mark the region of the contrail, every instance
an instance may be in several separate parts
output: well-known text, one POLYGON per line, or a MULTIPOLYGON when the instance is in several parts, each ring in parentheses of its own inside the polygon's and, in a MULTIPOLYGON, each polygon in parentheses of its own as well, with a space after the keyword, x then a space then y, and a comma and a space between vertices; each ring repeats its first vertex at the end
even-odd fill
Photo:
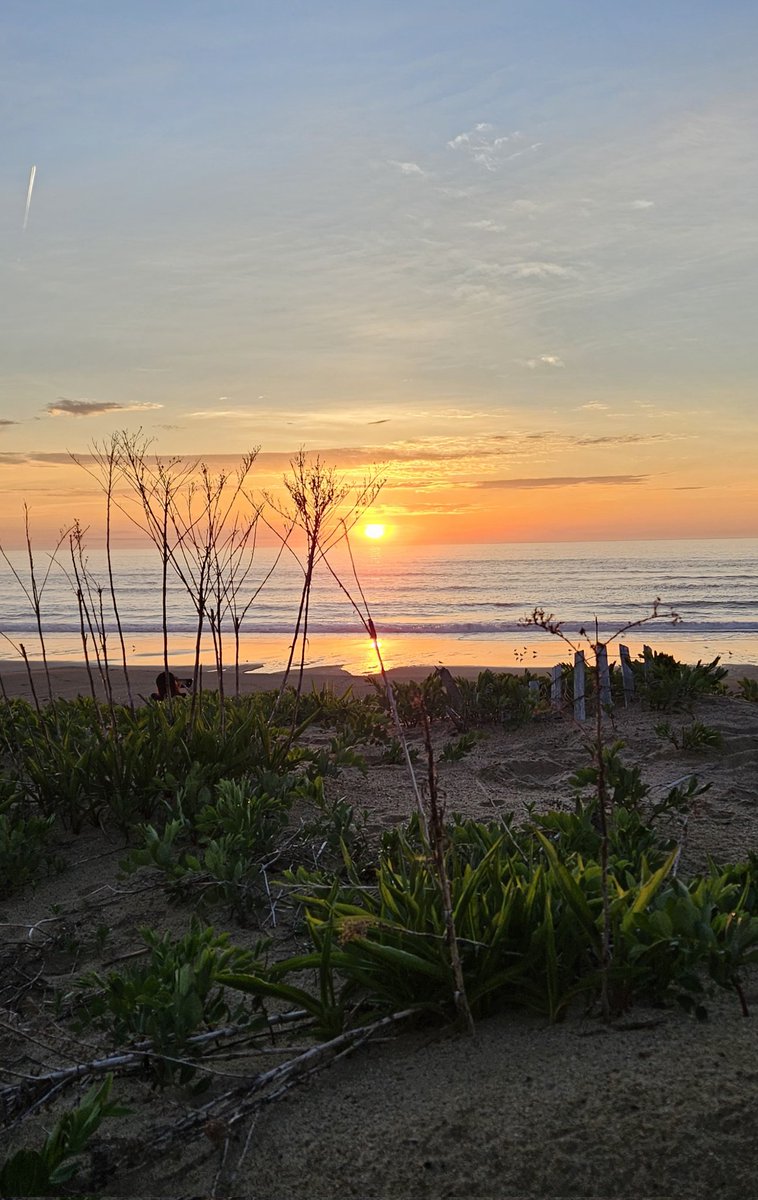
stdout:
POLYGON ((28 186, 25 211, 22 231, 26 230, 27 226, 32 196, 36 173, 36 165, 33 165, 31 168, 28 186))

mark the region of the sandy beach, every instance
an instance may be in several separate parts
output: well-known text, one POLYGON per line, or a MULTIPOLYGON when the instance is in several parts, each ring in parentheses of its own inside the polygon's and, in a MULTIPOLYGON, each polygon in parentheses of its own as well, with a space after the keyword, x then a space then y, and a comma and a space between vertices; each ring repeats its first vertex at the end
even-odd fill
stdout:
MULTIPOLYGON (((745 993, 753 1015, 745 1020, 735 996, 720 992, 707 999, 711 1019, 701 1024, 677 1009, 635 1008, 608 1028, 578 1009, 557 1026, 520 1012, 480 1021, 472 1039, 430 1027, 378 1040, 265 1107, 231 1147, 236 1156, 250 1132, 233 1196, 294 1200, 442 1198, 602 1198, 606 1200, 738 1198, 754 1195, 754 1149, 758 1132, 758 981, 752 977, 745 993)), ((69 869, 2 904, 0 947, 5 962, 23 944, 31 968, 65 996, 83 969, 135 954, 140 924, 176 931, 186 928, 187 912, 167 904, 164 892, 148 879, 118 873, 125 842, 115 834, 91 830, 60 845, 69 869), (32 926, 52 919, 68 932, 50 951, 32 926), (91 930, 107 929, 107 951, 94 952, 91 930)), ((608 734, 621 739, 653 787, 663 787, 693 771, 711 786, 692 814, 682 857, 682 869, 697 870, 712 858, 737 862, 758 846, 758 706, 729 694, 699 701, 694 715, 721 733, 719 751, 687 755, 655 735, 656 714, 637 707, 615 712, 608 734)), ((461 762, 440 763, 440 788, 448 811, 484 819, 571 804, 570 775, 586 760, 585 733, 568 716, 508 732, 492 728, 461 762)), ((131 1114, 102 1128, 105 1151, 132 1154, 132 1166, 105 1182, 98 1196, 212 1196, 220 1160, 210 1132, 159 1156, 141 1156, 140 1147, 162 1123, 174 1120, 195 1102, 170 1088, 161 1094, 135 1078, 116 1081, 131 1114)), ((327 786, 365 811, 369 836, 408 818, 413 800, 405 771, 369 752, 367 778, 350 768, 327 786)), ((11 1023, 45 1039, 44 1061, 67 1062, 82 1050, 49 1028, 35 991, 22 1011, 2 1028, 3 1058, 17 1069, 31 1068, 11 1023)), ((246 1055, 226 1060, 215 1088, 272 1066, 278 1056, 246 1055)), ((69 697, 88 689, 82 667, 51 664, 54 692, 69 697)), ((305 686, 368 689, 366 681, 334 669, 307 671, 305 686)), ((218 910, 213 921, 241 945, 252 945, 258 933, 218 910)), ((28 695, 25 672, 16 664, 1 671, 8 694, 28 695)), ((254 672, 244 675, 245 691, 274 688, 282 677, 254 672)), ((135 690, 145 693, 154 685, 152 668, 134 671, 135 690)), ((407 666, 395 678, 422 678, 428 671, 407 666)), ((735 667, 729 680, 758 675, 757 669, 735 667)), ((61 1106, 44 1115, 46 1125, 61 1106)), ((451 736, 441 727, 434 738, 451 736)))
MULTIPOLYGON (((349 688, 355 696, 367 695, 371 688, 366 675, 353 674, 340 666, 306 667, 303 677, 304 689, 328 687, 340 695, 349 688)), ((90 676, 83 664, 52 661, 48 665, 53 696, 62 700, 91 694, 90 676)), ((32 683, 25 665, 17 659, 0 661, 0 674, 8 696, 32 700, 32 683)), ((239 690, 242 695, 279 688, 284 678, 284 672, 266 672, 258 665, 246 664, 239 677, 239 690)), ((155 688, 156 668, 154 664, 150 666, 129 666, 129 677, 133 694, 138 699, 146 699, 155 688)), ((528 670, 535 674, 546 673, 546 666, 515 667, 511 665, 488 666, 471 664, 452 667, 452 674, 474 680, 482 670, 486 669, 519 675, 528 670)), ((392 679, 403 681, 424 679, 433 669, 425 663, 388 668, 387 674, 392 679)), ((758 666, 751 664, 729 664, 728 679, 731 685, 741 678, 758 679, 758 666)), ((48 698, 47 678, 40 662, 34 662, 31 669, 33 685, 41 702, 48 698)), ((111 674, 114 699, 117 703, 127 703, 128 694, 123 672, 114 667, 111 674)), ((179 678, 192 677, 192 663, 176 661, 171 663, 171 670, 179 678)), ((216 673, 205 666, 201 679, 203 687, 215 690, 218 686, 216 673)), ((226 695, 234 695, 235 673, 231 667, 224 671, 224 689, 226 695)), ((92 678, 97 696, 104 700, 104 690, 101 679, 93 672, 92 678)), ((290 673, 289 683, 297 683, 297 671, 290 673)))

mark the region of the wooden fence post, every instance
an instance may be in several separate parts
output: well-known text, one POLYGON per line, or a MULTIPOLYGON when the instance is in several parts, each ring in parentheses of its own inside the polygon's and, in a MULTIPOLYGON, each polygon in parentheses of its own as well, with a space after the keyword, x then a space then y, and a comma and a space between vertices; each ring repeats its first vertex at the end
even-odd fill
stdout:
POLYGON ((584 651, 576 651, 574 657, 574 716, 577 721, 584 721, 586 717, 585 663, 584 651))
POLYGON ((558 709, 562 706, 563 690, 563 674, 561 666, 558 664, 551 669, 551 704, 554 709, 558 709))
POLYGON ((619 644, 619 651, 625 706, 628 706, 634 695, 634 675, 632 667, 629 648, 623 644, 619 644))
POLYGON ((598 700, 602 708, 608 709, 612 707, 612 697, 610 681, 607 646, 599 642, 595 647, 596 660, 598 671, 599 695, 598 700))

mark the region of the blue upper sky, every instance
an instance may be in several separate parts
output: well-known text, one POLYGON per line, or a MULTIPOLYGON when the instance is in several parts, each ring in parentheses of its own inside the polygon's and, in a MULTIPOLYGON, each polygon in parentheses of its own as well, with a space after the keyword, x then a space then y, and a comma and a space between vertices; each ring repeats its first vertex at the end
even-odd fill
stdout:
MULTIPOLYGON (((703 470, 713 418, 738 470, 754 409, 758 164, 756 153, 758 5, 751 3, 484 2, 228 2, 5 0, 0 38, 0 273, 5 312, 0 327, 0 414, 5 454, 58 450, 127 423, 142 425, 166 450, 231 452, 253 441, 277 451, 307 445, 389 450, 433 435, 465 448, 501 428, 569 430, 590 418, 611 445, 650 429, 650 468, 682 469, 703 470), (25 206, 31 165, 37 168, 25 229, 25 206)), ((523 460, 502 461, 480 443, 473 459, 490 460, 495 475, 524 474, 523 460)), ((597 471, 585 456, 576 469, 597 471)))

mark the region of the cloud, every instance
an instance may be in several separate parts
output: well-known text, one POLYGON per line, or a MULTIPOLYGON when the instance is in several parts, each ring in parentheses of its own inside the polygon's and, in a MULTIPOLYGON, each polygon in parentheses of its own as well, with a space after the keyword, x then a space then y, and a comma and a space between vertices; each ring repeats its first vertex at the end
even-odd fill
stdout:
POLYGON ((143 411, 161 409, 164 405, 156 403, 140 403, 122 404, 114 402, 106 402, 92 401, 84 399, 74 400, 63 397, 59 397, 57 401, 48 405, 47 410, 48 414, 54 416, 65 415, 79 417, 95 416, 108 413, 126 411, 143 411))
POLYGON ((646 210, 655 207, 655 202, 647 199, 637 199, 629 202, 629 207, 635 210, 646 210))
POLYGON ((678 435, 664 434, 622 434, 620 435, 594 436, 574 439, 574 444, 578 446, 611 445, 625 445, 663 441, 678 440, 678 435))
POLYGON ((550 261, 522 261, 510 263, 491 262, 479 261, 471 268, 481 275, 496 278, 508 278, 520 280, 533 280, 568 279, 575 278, 575 273, 572 269, 550 261))
POLYGON ((495 233, 506 232, 507 226, 499 224, 494 221, 487 219, 481 219, 481 220, 466 222, 464 226, 467 228, 480 230, 495 233))
POLYGON ((551 262, 532 261, 518 263, 504 269, 504 273, 519 279, 533 279, 566 278, 571 276, 573 272, 559 264, 551 262))
POLYGON ((412 507, 404 505, 395 509, 384 505, 383 512, 388 517, 400 517, 404 518, 440 516, 448 519, 481 511, 481 507, 477 505, 466 505, 458 504, 454 506, 448 503, 442 505, 419 505, 412 507))
POLYGON ((545 366, 551 368, 562 368, 566 365, 558 355, 541 355, 535 358, 523 359, 515 360, 521 365, 531 370, 535 370, 540 366, 545 366))
POLYGON ((541 147, 542 143, 537 142, 529 144, 525 143, 524 135, 518 130, 506 134, 496 135, 493 126, 485 121, 475 125, 473 129, 459 133, 446 143, 451 150, 467 152, 475 162, 489 171, 494 171, 501 165, 526 153, 535 151, 541 147))
POLYGON ((260 419, 261 413, 253 410, 239 409, 209 409, 205 410, 197 410, 184 414, 188 419, 203 420, 214 420, 228 418, 232 417, 237 418, 251 418, 260 419))
POLYGON ((514 212, 531 216, 545 212, 549 209, 549 204, 544 202, 540 202, 527 198, 521 198, 512 202, 511 208, 514 212))
POLYGON ((402 174, 407 176, 414 175, 425 175, 425 173, 417 163, 404 161, 392 160, 387 160, 388 164, 397 170, 402 174))
MULTIPOLYGON (((53 465, 71 464, 70 454, 63 452, 40 453, 19 451, 21 452, 0 452, 0 465, 7 465, 7 466, 36 464, 53 465)), ((80 455, 82 461, 93 461, 90 455, 80 455)))
POLYGON ((545 488, 558 488, 588 485, 637 485, 647 481, 650 477, 646 475, 613 475, 608 476, 548 477, 519 478, 500 480, 487 480, 464 486, 469 486, 476 489, 512 489, 521 490, 545 488))
POLYGON ((358 408, 339 408, 329 411, 316 407, 284 409, 271 408, 201 409, 181 414, 191 421, 202 421, 234 419, 261 426, 271 423, 296 425, 302 429, 317 430, 382 424, 411 418, 415 421, 453 422, 489 419, 489 412, 444 406, 427 409, 414 409, 410 414, 406 403, 391 404, 380 405, 390 415, 366 422, 366 410, 358 408))
POLYGON ((448 141, 447 145, 451 148, 455 149, 472 144, 473 141, 476 144, 486 140, 486 134, 490 132, 493 128, 491 124, 487 123, 478 123, 472 131, 460 133, 452 139, 448 141))
POLYGON ((608 411, 609 407, 607 404, 597 401, 591 401, 577 407, 579 411, 585 410, 592 411, 608 411))
POLYGON ((18 424, 16 421, 8 419, 0 419, 0 427, 6 427, 18 424))

